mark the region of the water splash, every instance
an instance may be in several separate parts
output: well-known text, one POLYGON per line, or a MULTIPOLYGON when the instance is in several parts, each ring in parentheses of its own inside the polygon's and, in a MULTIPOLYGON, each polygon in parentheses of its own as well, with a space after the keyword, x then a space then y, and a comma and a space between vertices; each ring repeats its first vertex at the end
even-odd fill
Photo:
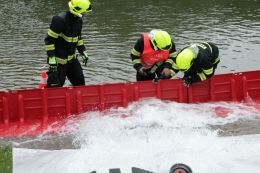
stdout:
MULTIPOLYGON (((119 167, 123 173, 131 172, 131 167, 134 166, 160 173, 161 172, 168 172, 171 165, 178 162, 182 162, 191 166, 194 172, 205 173, 209 172, 216 173, 222 172, 227 173, 232 172, 241 173, 246 170, 255 171, 260 170, 260 146, 258 145, 260 141, 260 135, 256 130, 254 135, 225 136, 218 135, 219 130, 210 126, 223 125, 244 121, 253 121, 258 119, 260 115, 259 111, 242 104, 232 103, 185 104, 170 102, 165 102, 154 99, 146 99, 132 104, 127 108, 116 108, 108 110, 104 112, 93 112, 85 113, 83 118, 79 121, 69 123, 71 127, 71 133, 77 137, 74 140, 80 143, 80 148, 73 150, 44 150, 14 149, 14 172, 20 173, 27 172, 61 172, 70 173, 76 170, 80 173, 90 172, 94 170, 98 172, 108 172, 109 168, 119 167), (217 106, 229 107, 233 111, 225 118, 221 118, 217 117, 214 111, 217 106)), ((254 130, 254 125, 250 128, 254 130)))

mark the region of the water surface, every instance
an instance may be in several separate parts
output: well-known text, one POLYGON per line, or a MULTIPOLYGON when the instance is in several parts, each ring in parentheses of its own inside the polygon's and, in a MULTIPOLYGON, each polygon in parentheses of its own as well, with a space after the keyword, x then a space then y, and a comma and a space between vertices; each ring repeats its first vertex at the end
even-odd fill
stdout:
MULTIPOLYGON (((130 58, 130 52, 142 32, 147 32, 153 29, 163 29, 169 32, 172 36, 176 44, 177 51, 192 42, 201 40, 214 42, 220 47, 221 63, 216 73, 223 73, 254 70, 258 70, 260 66, 260 60, 259 56, 260 52, 260 4, 259 0, 199 0, 195 1, 189 0, 182 1, 168 0, 159 1, 155 0, 110 0, 108 1, 93 1, 93 12, 87 14, 84 18, 83 35, 90 59, 87 67, 83 67, 87 84, 107 83, 129 81, 135 81, 135 73, 130 58)), ((28 0, 11 0, 1 4, 0 19, 0 90, 27 88, 36 88, 42 71, 47 70, 46 59, 46 54, 43 49, 45 36, 53 15, 67 9, 67 1, 61 0, 44 0, 40 1, 28 0)))

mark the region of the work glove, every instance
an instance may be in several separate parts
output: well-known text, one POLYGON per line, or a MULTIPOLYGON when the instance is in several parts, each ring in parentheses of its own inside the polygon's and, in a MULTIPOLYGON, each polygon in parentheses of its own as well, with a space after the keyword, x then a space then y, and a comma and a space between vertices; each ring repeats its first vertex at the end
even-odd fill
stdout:
POLYGON ((192 77, 190 76, 186 77, 184 77, 183 80, 183 84, 185 87, 189 87, 192 83, 192 77))
POLYGON ((166 74, 162 72, 160 76, 159 75, 159 79, 167 79, 167 75, 166 74))
POLYGON ((85 67, 88 61, 88 56, 87 51, 84 51, 82 55, 83 62, 85 65, 85 67))
POLYGON ((159 80, 168 79, 170 78, 171 74, 171 70, 168 68, 164 68, 162 72, 159 74, 157 74, 158 77, 153 80, 153 83, 158 83, 159 80))
POLYGON ((156 83, 154 84, 158 83, 159 80, 167 79, 168 78, 164 72, 162 72, 162 73, 158 75, 159 76, 153 79, 153 83, 156 83))
POLYGON ((57 64, 56 57, 54 56, 50 57, 48 57, 49 71, 50 72, 57 72, 57 64))

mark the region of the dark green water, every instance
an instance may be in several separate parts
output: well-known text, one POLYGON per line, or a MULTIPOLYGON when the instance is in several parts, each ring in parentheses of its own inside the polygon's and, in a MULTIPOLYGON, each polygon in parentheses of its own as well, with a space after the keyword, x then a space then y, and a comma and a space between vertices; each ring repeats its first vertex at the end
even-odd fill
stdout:
MULTIPOLYGON (((218 74, 223 73, 256 70, 260 69, 260 4, 259 0, 186 0, 179 1, 175 0, 104 0, 102 1, 93 1, 93 11, 84 17, 83 35, 88 51, 90 59, 89 63, 87 67, 83 67, 87 84, 107 83, 129 81, 135 81, 135 73, 130 58, 130 52, 141 32, 147 32, 153 29, 163 29, 169 32, 172 36, 176 44, 177 50, 179 50, 191 42, 201 40, 215 42, 221 50, 220 54, 222 58, 220 66, 217 70, 218 74)), ((0 17, 0 90, 27 88, 36 88, 39 81, 40 73, 47 69, 46 60, 46 55, 43 49, 45 36, 53 15, 67 9, 67 0, 11 0, 1 4, 0 17)))

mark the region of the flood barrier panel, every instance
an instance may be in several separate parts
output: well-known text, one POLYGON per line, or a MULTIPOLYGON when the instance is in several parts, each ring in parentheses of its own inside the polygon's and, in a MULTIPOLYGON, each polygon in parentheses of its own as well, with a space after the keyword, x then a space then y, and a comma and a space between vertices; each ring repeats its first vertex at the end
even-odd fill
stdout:
POLYGON ((166 100, 183 103, 198 103, 224 101, 239 102, 244 101, 253 100, 259 103, 260 97, 260 71, 245 72, 229 74, 215 75, 210 79, 203 82, 197 83, 188 88, 184 87, 181 79, 159 80, 157 84, 151 81, 133 82, 106 84, 56 88, 40 89, 13 90, 4 92, 0 92, 0 136, 11 135, 15 135, 17 130, 26 129, 28 125, 36 125, 35 130, 32 130, 32 134, 40 132, 46 126, 50 123, 64 119, 71 115, 76 115, 90 111, 102 111, 114 107, 127 107, 129 103, 146 98, 157 98, 162 100, 166 100))

